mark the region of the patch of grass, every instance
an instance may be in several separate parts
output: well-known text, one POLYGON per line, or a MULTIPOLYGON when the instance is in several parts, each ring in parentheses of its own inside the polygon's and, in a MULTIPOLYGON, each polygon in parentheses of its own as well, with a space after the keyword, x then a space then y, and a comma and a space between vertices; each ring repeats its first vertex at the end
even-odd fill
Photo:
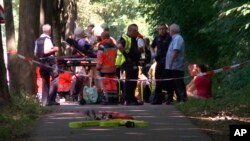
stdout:
POLYGON ((215 99, 202 100, 200 99, 189 99, 186 103, 182 104, 177 104, 176 107, 189 117, 190 117, 191 121, 198 126, 205 132, 210 136, 211 136, 214 141, 228 141, 229 139, 229 125, 236 124, 250 124, 250 114, 249 110, 250 106, 250 97, 249 90, 250 89, 247 88, 240 90, 233 93, 221 96, 215 99))
POLYGON ((45 108, 40 106, 35 97, 28 97, 24 95, 22 96, 12 96, 12 105, 10 106, 1 107, 0 120, 0 141, 5 140, 11 140, 17 137, 28 135, 29 131, 31 130, 33 126, 32 126, 39 117, 40 115, 45 114, 51 111, 51 109, 49 108, 45 108))

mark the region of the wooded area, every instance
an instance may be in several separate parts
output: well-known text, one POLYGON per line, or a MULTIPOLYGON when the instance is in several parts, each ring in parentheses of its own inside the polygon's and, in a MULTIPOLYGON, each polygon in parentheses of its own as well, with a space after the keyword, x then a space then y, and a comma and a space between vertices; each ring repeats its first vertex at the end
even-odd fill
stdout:
MULTIPOLYGON (((30 95, 36 94, 35 76, 34 65, 23 61, 17 58, 16 53, 22 54, 27 57, 33 57, 33 53, 34 41, 39 35, 40 26, 46 23, 52 24, 53 34, 53 40, 56 45, 60 47, 60 55, 63 55, 65 49, 60 42, 73 33, 72 32, 77 25, 85 27, 90 23, 98 21, 109 25, 114 36, 118 38, 124 30, 128 22, 134 22, 139 24, 140 31, 146 35, 152 37, 155 32, 155 26, 162 21, 168 24, 175 23, 180 25, 182 34, 186 43, 187 64, 194 63, 203 63, 208 64, 210 69, 216 69, 225 66, 240 63, 249 59, 250 53, 250 47, 249 43, 250 39, 250 2, 246 0, 237 1, 233 0, 211 0, 207 1, 201 0, 195 0, 191 1, 187 0, 141 0, 137 1, 129 0, 88 0, 84 1, 70 0, 8 0, 3 0, 3 4, 5 11, 5 23, 1 27, 5 26, 5 31, 2 31, 6 37, 6 44, 8 52, 8 58, 9 84, 7 81, 6 69, 4 64, 3 49, 2 42, 5 42, 0 37, 0 102, 11 102, 10 93, 16 95, 23 93, 30 95), (14 16, 19 17, 17 22, 14 20, 14 16), (19 28, 13 27, 18 24, 19 28), (16 39, 14 35, 18 35, 16 39)), ((237 93, 238 89, 247 89, 250 85, 250 65, 247 65, 237 70, 221 73, 213 77, 214 81, 214 92, 221 95, 237 93)))

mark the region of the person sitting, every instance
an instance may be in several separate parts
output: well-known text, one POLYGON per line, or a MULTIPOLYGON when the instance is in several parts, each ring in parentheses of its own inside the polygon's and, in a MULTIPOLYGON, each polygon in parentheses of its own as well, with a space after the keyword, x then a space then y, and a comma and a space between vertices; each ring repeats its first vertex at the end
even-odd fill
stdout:
POLYGON ((187 86, 186 88, 187 90, 187 94, 189 97, 193 97, 203 99, 207 99, 212 97, 212 81, 211 76, 207 74, 203 75, 198 75, 201 73, 205 73, 207 70, 207 66, 203 64, 196 66, 198 65, 192 64, 194 65, 189 65, 189 69, 190 75, 194 77, 191 81, 187 86))

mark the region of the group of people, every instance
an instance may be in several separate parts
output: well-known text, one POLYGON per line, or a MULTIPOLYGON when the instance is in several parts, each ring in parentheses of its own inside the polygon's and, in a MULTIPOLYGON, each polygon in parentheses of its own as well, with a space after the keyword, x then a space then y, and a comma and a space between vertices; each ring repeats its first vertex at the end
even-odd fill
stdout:
MULTIPOLYGON (((194 90, 201 87, 197 83, 203 83, 203 80, 195 76, 195 80, 192 80, 192 84, 188 85, 187 88, 184 82, 185 60, 185 49, 184 40, 180 34, 180 28, 177 24, 173 24, 168 27, 166 24, 159 24, 157 28, 158 34, 154 39, 151 45, 148 38, 144 38, 138 31, 138 26, 134 24, 129 25, 126 33, 122 35, 120 39, 116 41, 115 39, 110 36, 110 32, 108 27, 105 27, 95 33, 94 28, 95 26, 91 24, 87 27, 87 35, 82 28, 76 27, 73 38, 75 45, 73 53, 74 54, 79 57, 97 57, 96 72, 97 70, 96 76, 101 78, 100 90, 102 91, 102 95, 101 102, 104 104, 118 104, 118 95, 119 89, 122 89, 124 98, 124 105, 142 105, 135 96, 135 91, 137 86, 137 82, 139 74, 139 66, 141 66, 141 73, 148 77, 148 72, 153 58, 156 62, 155 71, 155 80, 156 84, 155 91, 152 93, 153 97, 151 101, 152 105, 161 104, 166 101, 166 104, 172 104, 174 101, 174 93, 177 98, 177 102, 182 102, 186 101, 187 97, 196 95, 200 96, 201 91, 196 91, 194 90), (122 87, 118 89, 118 85, 117 81, 121 78, 121 72, 124 72, 125 76, 122 87), (163 89, 167 91, 167 99, 163 93, 163 89)), ((43 54, 39 57, 40 61, 52 67, 48 68, 41 66, 40 72, 43 81, 42 102, 43 105, 60 105, 55 99, 57 93, 58 73, 58 69, 55 62, 55 54, 59 49, 51 43, 51 25, 45 24, 42 28, 43 33, 36 42, 35 54, 39 53, 39 49, 43 49, 43 54), (49 79, 51 75, 52 77, 51 83, 49 79)), ((80 95, 79 104, 85 104, 82 94, 82 90, 84 77, 73 77, 71 95, 80 95), (77 83, 79 88, 76 91, 77 83)), ((207 98, 211 97, 211 89, 210 87, 208 94, 207 98)), ((204 67, 200 67, 200 71, 202 72, 206 71, 204 67)), ((80 72, 85 71, 81 67, 80 72)), ((210 83, 207 78, 207 83, 210 83)), ((203 93, 202 95, 207 95, 203 93)))

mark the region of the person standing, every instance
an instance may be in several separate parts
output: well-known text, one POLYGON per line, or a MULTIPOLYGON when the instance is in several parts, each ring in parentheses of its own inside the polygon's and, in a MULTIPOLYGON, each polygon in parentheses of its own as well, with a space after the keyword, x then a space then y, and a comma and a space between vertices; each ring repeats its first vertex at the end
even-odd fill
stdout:
MULTIPOLYGON (((172 40, 170 44, 166 55, 165 64, 166 73, 170 75, 167 75, 168 78, 179 78, 173 80, 173 86, 171 87, 167 87, 171 90, 169 91, 174 90, 176 93, 177 98, 177 102, 183 102, 185 101, 187 96, 186 91, 186 87, 184 81, 185 58, 185 49, 184 40, 182 36, 180 34, 180 29, 179 25, 175 24, 173 24, 169 27, 170 31, 170 35, 172 38, 172 40)), ((169 94, 171 95, 168 95, 167 103, 165 104, 171 104, 173 101, 173 93, 169 94)))
POLYGON ((102 81, 103 91, 103 99, 102 104, 118 104, 117 86, 117 82, 116 69, 115 62, 117 53, 117 49, 112 39, 111 39, 108 31, 104 31, 101 35, 102 40, 99 44, 99 46, 97 56, 97 62, 96 69, 101 72, 100 73, 101 77, 104 77, 100 80, 102 81))
POLYGON ((138 68, 139 62, 141 55, 141 54, 138 48, 137 40, 136 40, 138 33, 138 26, 135 24, 130 24, 127 29, 127 33, 122 35, 122 36, 117 46, 118 48, 124 56, 125 57, 125 61, 122 66, 125 72, 125 78, 126 76, 124 92, 125 94, 125 104, 128 105, 138 105, 141 103, 138 103, 136 98, 135 97, 135 90, 137 85, 138 73, 139 69, 138 68))
POLYGON ((47 66, 40 66, 40 74, 42 78, 42 104, 43 106, 60 105, 60 104, 56 102, 57 89, 58 85, 58 77, 59 73, 58 72, 58 68, 56 63, 55 54, 58 50, 58 47, 54 46, 51 39, 50 34, 51 36, 51 26, 48 24, 46 24, 42 26, 42 30, 43 32, 37 40, 36 40, 35 44, 35 48, 34 53, 36 58, 37 57, 39 61, 45 65, 47 66), (50 78, 51 76, 52 80, 50 82, 50 78))
MULTIPOLYGON (((165 65, 166 55, 169 45, 171 41, 171 38, 168 32, 168 27, 163 23, 162 23, 158 25, 158 36, 155 37, 153 41, 151 47, 155 50, 156 48, 156 57, 155 59, 157 63, 156 66, 155 70, 156 88, 155 88, 153 100, 152 99, 151 104, 155 105, 158 104, 162 104, 163 100, 164 100, 164 96, 162 92, 164 84, 164 82, 163 81, 159 81, 159 79, 163 79, 164 77, 164 71, 165 65)), ((170 93, 174 93, 172 92, 167 92, 170 93)))

